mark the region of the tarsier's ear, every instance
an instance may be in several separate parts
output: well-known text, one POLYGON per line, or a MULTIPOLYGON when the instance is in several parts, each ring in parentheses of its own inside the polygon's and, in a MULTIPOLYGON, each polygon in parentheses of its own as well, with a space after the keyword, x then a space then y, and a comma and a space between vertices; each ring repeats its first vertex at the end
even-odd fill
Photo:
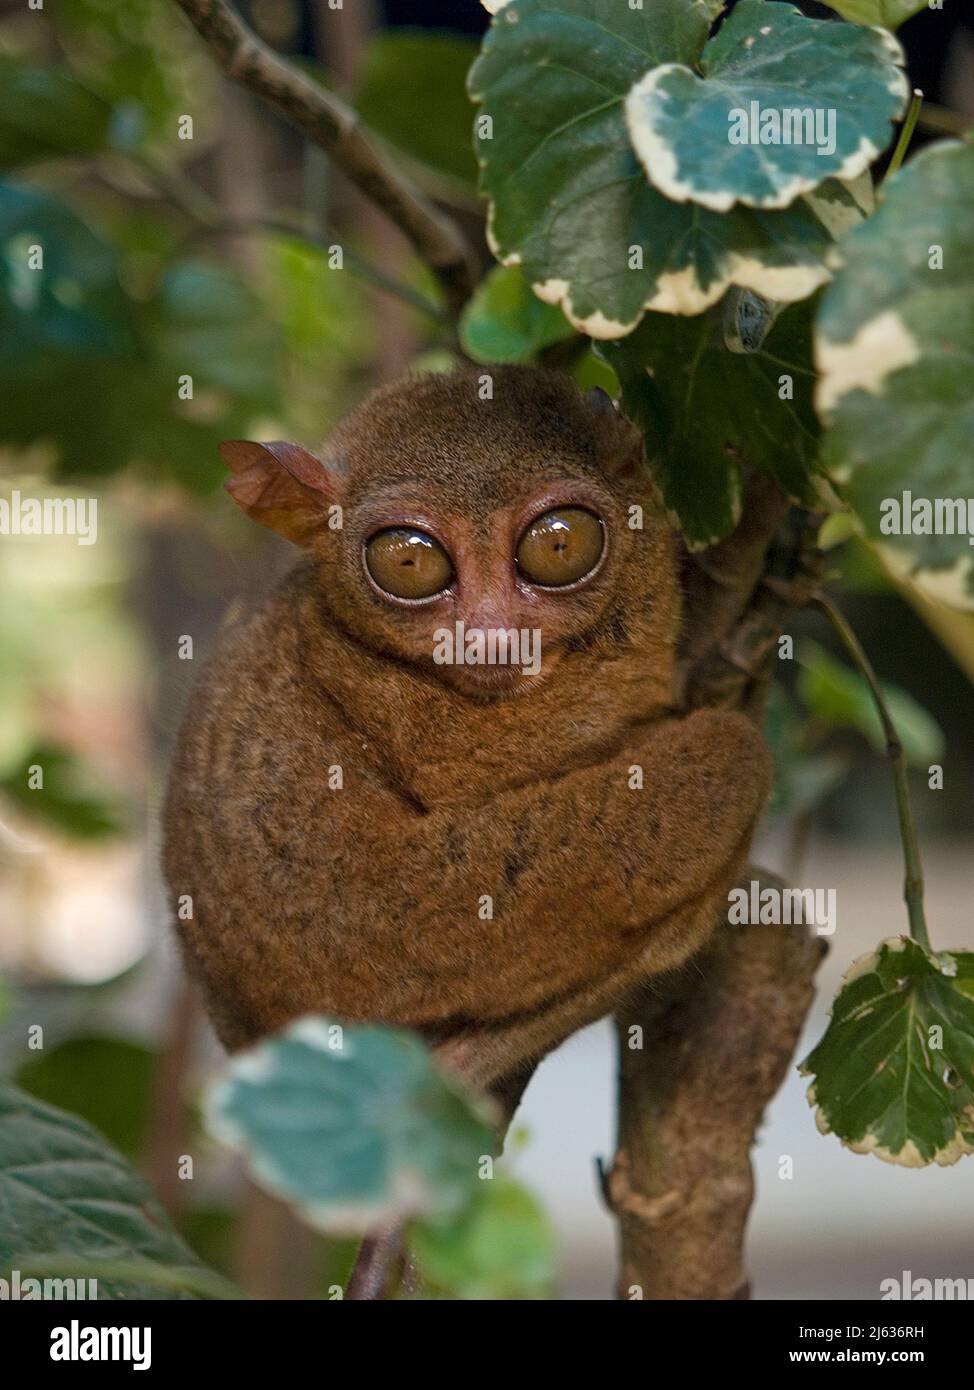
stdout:
POLYGON ((596 385, 585 392, 585 399, 595 414, 604 420, 605 430, 605 451, 602 458, 603 469, 611 478, 626 479, 634 477, 642 470, 644 463, 644 442, 641 432, 636 425, 621 413, 606 392, 596 385))
POLYGON ((281 441, 262 443, 232 439, 219 445, 221 455, 235 476, 224 485, 240 508, 258 522, 300 546, 306 546, 314 533, 327 524, 329 507, 338 502, 338 487, 335 475, 322 460, 299 446, 281 441))

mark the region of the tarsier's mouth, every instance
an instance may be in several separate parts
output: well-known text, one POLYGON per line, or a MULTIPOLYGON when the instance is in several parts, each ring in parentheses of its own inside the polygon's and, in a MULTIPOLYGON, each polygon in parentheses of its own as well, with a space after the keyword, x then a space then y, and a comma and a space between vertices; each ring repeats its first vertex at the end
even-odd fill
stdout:
POLYGON ((536 673, 530 673, 520 666, 455 666, 439 668, 436 673, 437 678, 464 694, 483 700, 527 697, 540 687, 557 663, 561 652, 559 648, 546 651, 540 670, 536 673))
POLYGON ((510 665, 494 666, 450 667, 439 674, 461 689, 477 691, 487 695, 499 695, 510 692, 522 684, 529 685, 538 677, 529 677, 522 668, 510 665))

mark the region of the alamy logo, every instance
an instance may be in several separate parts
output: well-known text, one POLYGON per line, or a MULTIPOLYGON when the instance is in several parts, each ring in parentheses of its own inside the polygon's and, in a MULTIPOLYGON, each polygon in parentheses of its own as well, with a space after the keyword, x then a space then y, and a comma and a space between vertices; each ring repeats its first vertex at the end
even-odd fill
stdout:
POLYGON ((457 621, 452 628, 437 628, 433 634, 434 644, 433 659, 437 665, 478 665, 521 666, 524 675, 538 675, 541 664, 541 629, 467 628, 462 621, 457 621))
POLYGON ((974 1300, 974 1278, 915 1278, 910 1270, 904 1270, 900 1278, 892 1277, 881 1280, 880 1299, 898 1301, 941 1301, 974 1300))
POLYGON ((22 1276, 20 1269, 11 1269, 9 1279, 0 1277, 0 1300, 19 1301, 46 1300, 61 1301, 98 1300, 97 1279, 73 1278, 63 1278, 22 1276))
POLYGON ((735 145, 797 145, 814 146, 818 155, 832 155, 836 149, 836 132, 837 114, 835 108, 790 108, 762 107, 759 101, 755 99, 746 107, 734 107, 728 113, 728 141, 735 145))
POLYGON ((131 1361, 135 1371, 150 1369, 151 1364, 151 1327, 82 1326, 76 1318, 67 1326, 58 1326, 51 1330, 50 1359, 54 1361, 131 1361))
POLYGON ((880 504, 880 533, 886 535, 908 536, 945 535, 967 535, 969 543, 974 545, 974 498, 938 498, 916 497, 908 489, 898 497, 884 498, 880 504))
POLYGON ((24 496, 15 488, 9 498, 0 497, 0 536, 75 536, 79 545, 92 545, 97 539, 97 498, 47 497, 40 498, 24 496))
POLYGON ((729 925, 814 925, 817 935, 833 935, 836 928, 836 889, 781 888, 771 885, 762 885, 759 880, 751 880, 747 887, 739 886, 729 891, 727 920, 729 925))

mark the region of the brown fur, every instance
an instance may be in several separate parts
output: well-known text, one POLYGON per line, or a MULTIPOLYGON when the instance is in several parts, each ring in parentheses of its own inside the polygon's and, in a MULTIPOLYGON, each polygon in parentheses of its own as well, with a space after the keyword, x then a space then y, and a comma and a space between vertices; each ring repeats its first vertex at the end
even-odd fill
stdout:
POLYGON ((672 714, 674 661, 680 621, 676 550, 638 463, 638 438, 623 417, 595 406, 562 377, 525 368, 493 368, 494 400, 480 400, 474 372, 409 380, 373 394, 339 427, 318 458, 292 446, 228 445, 233 493, 245 510, 304 545, 309 553, 258 614, 232 631, 198 685, 175 754, 166 813, 165 868, 172 896, 192 895, 193 919, 179 924, 189 969, 202 982, 220 1037, 234 1049, 308 1011, 423 1030, 462 1071, 487 1085, 610 1008, 634 982, 677 965, 706 940, 745 857, 769 785, 769 756, 751 723, 731 713, 672 714), (542 593, 516 580, 511 558, 521 528, 553 499, 560 506, 573 499, 600 511, 609 537, 604 562, 593 580, 574 593, 542 593), (361 547, 372 531, 401 517, 432 530, 458 562, 456 592, 416 609, 389 604, 364 577, 361 547), (543 671, 538 677, 434 666, 430 633, 459 619, 470 626, 540 627, 543 671), (629 504, 646 509, 642 531, 627 526, 629 504), (343 506, 342 528, 328 528, 327 507, 343 506), (343 789, 329 790, 328 769, 342 767, 343 789), (493 899, 493 920, 477 915, 482 894, 493 899), (643 767, 643 790, 628 787, 633 764, 643 767))

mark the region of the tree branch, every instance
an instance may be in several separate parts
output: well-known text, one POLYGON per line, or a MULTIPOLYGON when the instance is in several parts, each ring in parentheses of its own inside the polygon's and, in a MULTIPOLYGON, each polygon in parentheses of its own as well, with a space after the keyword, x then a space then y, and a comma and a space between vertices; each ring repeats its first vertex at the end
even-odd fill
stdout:
POLYGON ((332 93, 314 82, 264 44, 223 0, 175 0, 207 45, 223 73, 261 99, 328 153, 353 184, 375 202, 402 231, 439 281, 451 311, 455 316, 471 294, 476 280, 475 260, 472 249, 456 224, 439 210, 382 155, 360 123, 357 114, 332 93))
MULTIPOLYGON (((732 1299, 749 1296, 743 1256, 744 1231, 754 1192, 749 1153, 764 1111, 781 1083, 813 997, 813 979, 825 947, 802 928, 751 926, 735 930, 722 920, 710 945, 674 978, 654 982, 654 992, 617 1013, 620 1053, 617 1154, 602 1189, 619 1223, 621 1245, 620 1298, 732 1299), (642 1028, 642 1048, 629 1047, 632 1025, 642 1028)), ((762 719, 777 641, 794 612, 810 601, 820 581, 825 560, 817 545, 818 517, 792 509, 771 481, 756 474, 748 484, 741 522, 732 536, 700 557, 688 558, 684 642, 681 666, 683 707, 729 707, 762 719)))
MULTIPOLYGON (((766 1106, 782 1082, 814 993, 814 976, 826 946, 805 927, 755 926, 723 929, 698 961, 700 973, 684 970, 659 999, 617 1019, 620 1063, 618 1149, 603 1190, 620 1226, 621 1252, 618 1293, 621 1299, 735 1299, 749 1296, 743 1257, 744 1232, 754 1192, 749 1152, 766 1106), (642 1050, 630 1046, 630 1028, 635 1021, 642 1027, 642 1050)), ((776 881, 761 873, 762 885, 776 881)))

